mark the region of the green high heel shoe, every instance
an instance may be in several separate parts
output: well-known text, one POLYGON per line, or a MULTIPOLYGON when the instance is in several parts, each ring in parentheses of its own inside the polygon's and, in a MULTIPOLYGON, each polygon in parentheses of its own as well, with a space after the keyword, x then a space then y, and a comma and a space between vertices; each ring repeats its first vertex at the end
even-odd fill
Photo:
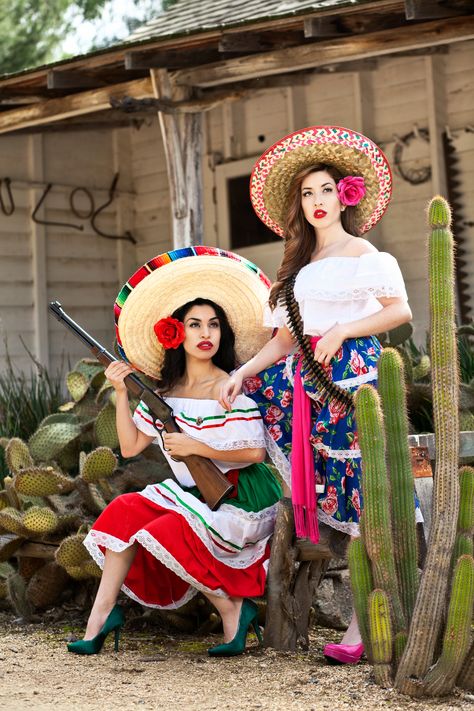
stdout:
POLYGON ((67 644, 68 651, 78 654, 83 654, 88 655, 100 653, 105 640, 109 633, 113 631, 115 634, 115 653, 118 649, 121 628, 124 623, 124 616, 122 608, 118 605, 115 605, 109 614, 103 626, 97 635, 93 638, 89 640, 80 640, 73 642, 67 644))
POLYGON ((221 644, 207 650, 210 656, 233 656, 242 654, 245 649, 247 636, 250 626, 252 626, 261 645, 263 640, 260 629, 257 622, 258 616, 258 607, 254 602, 248 599, 244 599, 240 613, 238 626, 236 634, 230 642, 221 644))

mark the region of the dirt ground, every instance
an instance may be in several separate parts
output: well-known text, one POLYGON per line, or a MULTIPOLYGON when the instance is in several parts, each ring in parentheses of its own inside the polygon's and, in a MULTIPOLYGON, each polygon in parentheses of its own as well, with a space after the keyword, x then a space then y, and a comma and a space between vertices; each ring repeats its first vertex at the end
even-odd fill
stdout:
POLYGON ((220 642, 220 635, 201 637, 165 633, 154 626, 137 631, 131 623, 124 628, 119 653, 114 653, 111 637, 107 640, 101 654, 81 657, 67 652, 66 641, 81 635, 81 619, 51 623, 21 624, 13 622, 11 613, 0 613, 0 710, 5 711, 68 709, 84 711, 108 711, 115 708, 125 711, 133 709, 170 709, 205 711, 229 709, 238 711, 269 710, 339 711, 387 709, 419 711, 430 709, 444 711, 474 709, 474 695, 458 690, 450 698, 417 701, 401 696, 391 689, 385 690, 375 685, 369 665, 365 662, 355 666, 328 666, 321 654, 323 643, 340 638, 334 631, 318 628, 312 633, 310 651, 296 654, 281 653, 256 647, 256 639, 252 637, 245 655, 231 659, 211 659, 206 652, 207 647, 220 642))

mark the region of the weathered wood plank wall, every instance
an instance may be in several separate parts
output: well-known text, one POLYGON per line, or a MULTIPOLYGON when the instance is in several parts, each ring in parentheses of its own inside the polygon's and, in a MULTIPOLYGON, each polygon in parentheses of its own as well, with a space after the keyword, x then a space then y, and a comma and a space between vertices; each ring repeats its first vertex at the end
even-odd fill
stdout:
POLYGON ((157 117, 151 117, 148 121, 137 130, 131 130, 131 153, 132 157, 131 166, 133 184, 136 195, 134 202, 134 233, 137 239, 136 254, 137 265, 141 264, 156 255, 172 248, 172 226, 165 154, 157 117))
MULTIPOLYGON (((8 351, 17 368, 30 371, 31 363, 19 336, 40 361, 55 371, 67 355, 71 364, 86 353, 79 343, 56 321, 47 315, 47 302, 57 298, 70 314, 110 347, 113 339, 113 318, 112 305, 121 281, 118 271, 119 257, 125 243, 99 237, 92 228, 88 219, 80 219, 72 213, 69 201, 73 187, 84 187, 92 192, 96 209, 107 201, 114 170, 114 131, 98 131, 81 133, 48 133, 17 137, 3 137, 0 141, 1 166, 0 178, 11 177, 16 210, 10 217, 0 213, 0 315, 2 331, 8 337, 8 351), (47 182, 54 184, 37 215, 42 220, 82 225, 83 229, 36 224, 31 218, 32 211, 43 193, 47 182)), ((126 160, 120 164, 119 194, 97 219, 97 224, 104 233, 115 235, 131 226, 121 206, 131 188, 130 172, 126 160)), ((83 192, 75 196, 75 203, 81 214, 88 212, 90 205, 83 192)), ((3 341, 0 345, 0 368, 5 367, 5 347, 3 341)), ((129 131, 124 131, 125 139, 129 142, 129 131)))

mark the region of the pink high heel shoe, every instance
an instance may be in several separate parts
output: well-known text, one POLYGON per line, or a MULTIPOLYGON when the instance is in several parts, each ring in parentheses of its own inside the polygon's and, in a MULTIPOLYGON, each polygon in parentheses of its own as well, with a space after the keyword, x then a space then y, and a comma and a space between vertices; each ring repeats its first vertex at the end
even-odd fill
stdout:
POLYGON ((359 662, 364 652, 364 645, 361 643, 355 645, 337 644, 332 643, 326 645, 323 651, 323 655, 324 655, 329 664, 355 664, 359 662))

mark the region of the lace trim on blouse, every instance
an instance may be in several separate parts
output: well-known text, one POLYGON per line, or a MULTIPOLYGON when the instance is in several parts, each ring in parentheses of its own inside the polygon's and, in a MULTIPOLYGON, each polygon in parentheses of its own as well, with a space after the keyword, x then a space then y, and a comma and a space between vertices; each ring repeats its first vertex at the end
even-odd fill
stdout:
POLYGON ((229 441, 201 439, 188 433, 185 433, 192 438, 208 446, 213 449, 220 451, 225 451, 246 449, 259 448, 265 448, 265 438, 251 439, 227 440, 229 441))
POLYGON ((332 290, 312 289, 305 291, 304 296, 304 301, 309 300, 328 301, 332 302, 337 301, 368 300, 370 298, 388 298, 404 296, 404 291, 396 286, 380 285, 367 287, 333 291, 332 290))

